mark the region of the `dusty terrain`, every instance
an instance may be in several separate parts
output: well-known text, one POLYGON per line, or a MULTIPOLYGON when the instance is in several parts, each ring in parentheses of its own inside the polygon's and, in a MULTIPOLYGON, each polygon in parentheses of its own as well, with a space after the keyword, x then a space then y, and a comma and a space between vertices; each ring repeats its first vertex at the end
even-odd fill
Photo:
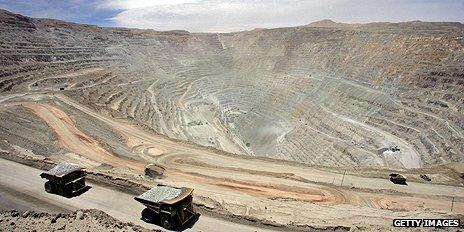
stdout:
POLYGON ((91 232, 106 231, 144 232, 147 231, 152 231, 139 226, 134 225, 130 223, 124 223, 116 220, 102 211, 96 210, 87 210, 83 211, 79 211, 67 214, 52 214, 40 212, 28 211, 23 212, 13 211, 4 211, 0 212, 0 226, 3 230, 10 231, 87 231, 91 232))
POLYGON ((0 91, 4 93, 47 92, 61 91, 66 95, 101 112, 126 119, 169 137, 217 148, 233 153, 282 159, 326 166, 361 166, 396 168, 416 168, 432 164, 462 163, 464 159, 463 98, 464 71, 462 64, 464 53, 463 25, 459 23, 427 23, 423 22, 391 23, 377 23, 358 25, 332 24, 328 22, 306 26, 221 34, 210 34, 96 27, 42 19, 32 19, 2 11, 0 16, 1 24, 1 72, 0 91))
MULTIPOLYGON (((43 191, 43 181, 39 175, 42 170, 23 165, 9 160, 0 159, 0 173, 2 177, 0 180, 0 210, 6 210, 15 209, 22 213, 29 211, 56 213, 70 213, 76 210, 97 209, 106 213, 120 221, 134 224, 147 229, 166 230, 156 225, 146 223, 140 219, 140 213, 145 206, 132 199, 147 190, 150 186, 145 186, 138 184, 135 186, 123 179, 118 180, 106 178, 109 176, 95 175, 89 174, 87 179, 91 181, 87 184, 92 188, 78 197, 71 198, 67 198, 52 194, 49 194, 43 191)), ((281 231, 276 227, 271 227, 256 223, 249 223, 245 220, 240 220, 232 218, 225 219, 222 215, 209 213, 197 206, 197 211, 201 213, 199 218, 194 224, 189 226, 185 231, 214 231, 218 226, 225 231, 237 231, 252 232, 257 230, 262 231, 281 231)), ((42 168, 49 169, 50 165, 46 165, 42 168)), ((32 165, 35 166, 42 162, 36 162, 32 165)), ((26 160, 15 160, 21 162, 26 160)))
POLYGON ((158 182, 195 188, 195 203, 215 213, 279 225, 303 228, 362 227, 366 228, 389 227, 393 218, 430 218, 453 217, 464 210, 464 190, 459 174, 464 172, 463 61, 464 56, 463 25, 458 23, 430 23, 414 22, 394 24, 338 25, 327 24, 224 34, 193 34, 185 32, 160 32, 149 30, 106 28, 25 17, 2 11, 0 15, 1 34, 0 39, 0 147, 3 156, 15 156, 35 162, 47 161, 80 163, 90 171, 133 181, 149 186, 158 182), (142 175, 147 163, 161 165, 167 169, 161 179, 151 179, 142 175), (403 172, 410 180, 407 186, 395 185, 388 180, 388 173, 403 172), (423 181, 418 174, 426 174, 432 177, 432 182, 423 181), (455 201, 453 211, 449 209, 453 197, 455 201))
MULTIPOLYGON (((393 218, 404 217, 453 217, 454 213, 464 211, 464 190, 452 169, 434 170, 427 172, 438 183, 411 182, 406 186, 395 185, 388 180, 388 170, 350 170, 344 178, 341 170, 319 167, 314 167, 267 159, 251 158, 233 155, 168 139, 161 135, 152 134, 129 123, 98 114, 92 110, 75 102, 64 96, 56 94, 50 98, 39 95, 29 95, 13 98, 3 103, 4 109, 28 108, 46 123, 54 122, 49 126, 55 129, 58 144, 71 152, 49 157, 42 156, 18 149, 11 153, 39 160, 47 159, 77 163, 99 172, 117 176, 146 184, 165 183, 195 188, 195 202, 211 210, 230 215, 237 215, 275 223, 282 225, 309 225, 321 228, 329 226, 389 226, 393 218), (132 147, 132 153, 140 160, 114 156, 98 143, 82 136, 75 123, 65 112, 72 109, 88 116, 88 125, 103 123, 115 133, 125 137, 126 145, 132 147), (154 180, 141 176, 142 172, 140 168, 147 163, 154 163, 165 166, 166 170, 162 179, 154 180), (455 197, 454 212, 450 212, 451 197, 455 197), (371 177, 360 176, 359 172, 364 172, 371 177), (74 145, 79 144, 86 149, 80 149, 74 145)), ((422 171, 412 171, 408 176, 417 176, 422 171)))

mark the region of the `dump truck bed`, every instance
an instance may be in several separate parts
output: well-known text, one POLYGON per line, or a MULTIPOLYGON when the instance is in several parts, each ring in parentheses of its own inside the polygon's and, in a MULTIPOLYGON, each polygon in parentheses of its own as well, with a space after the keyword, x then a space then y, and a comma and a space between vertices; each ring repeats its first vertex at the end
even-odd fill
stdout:
POLYGON ((51 177, 57 177, 59 178, 64 176, 68 174, 73 172, 82 170, 82 168, 78 166, 80 165, 69 163, 61 163, 59 164, 48 171, 44 172, 41 174, 39 175, 43 178, 47 178, 48 179, 51 177))
POLYGON ((174 204, 184 199, 192 194, 193 189, 189 188, 178 188, 169 186, 159 185, 147 191, 139 196, 135 197, 134 199, 146 205, 151 205, 156 204, 154 205, 165 204, 174 204))

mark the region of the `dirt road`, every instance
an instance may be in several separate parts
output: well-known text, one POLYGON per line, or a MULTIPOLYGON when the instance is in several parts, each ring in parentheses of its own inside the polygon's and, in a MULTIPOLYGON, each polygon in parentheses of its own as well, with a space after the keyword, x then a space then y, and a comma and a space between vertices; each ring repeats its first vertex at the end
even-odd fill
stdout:
MULTIPOLYGON (((195 188, 196 203, 238 215, 275 222, 279 224, 310 225, 321 227, 340 225, 348 226, 357 225, 390 225, 393 218, 404 217, 439 217, 454 213, 449 211, 452 197, 456 198, 455 208, 456 212, 464 211, 464 189, 459 186, 411 182, 406 186, 392 184, 387 178, 365 177, 352 172, 344 176, 340 170, 308 166, 272 160, 231 155, 169 139, 161 135, 150 133, 123 120, 117 120, 101 114, 73 100, 58 94, 52 96, 38 94, 17 97, 18 101, 1 104, 13 107, 26 107, 48 124, 59 137, 62 146, 98 164, 106 163, 120 169, 118 173, 128 178, 139 179, 138 175, 132 176, 127 170, 140 170, 145 163, 155 163, 166 167, 164 177, 158 181, 179 186, 187 186, 195 188), (90 136, 80 130, 73 119, 62 109, 73 108, 89 116, 88 124, 99 120, 125 138, 125 146, 131 149, 135 159, 129 159, 115 156, 107 151, 90 136), (56 103, 36 102, 36 98, 49 98, 56 103)), ((389 176, 379 172, 378 176, 389 176)), ((61 156, 54 156, 56 160, 61 156)))
MULTIPOLYGON (((43 171, 0 158, 0 209, 31 210, 49 212, 64 212, 79 209, 99 209, 120 220, 126 222, 132 222, 147 228, 152 228, 163 229, 154 225, 148 224, 140 220, 140 212, 144 207, 133 199, 132 195, 94 184, 89 184, 92 188, 80 196, 70 199, 47 193, 43 190, 43 181, 38 175, 43 171)), ((201 215, 194 227, 185 231, 215 231, 218 227, 223 231, 271 231, 264 228, 260 228, 248 225, 244 225, 215 218, 208 215, 201 215)))

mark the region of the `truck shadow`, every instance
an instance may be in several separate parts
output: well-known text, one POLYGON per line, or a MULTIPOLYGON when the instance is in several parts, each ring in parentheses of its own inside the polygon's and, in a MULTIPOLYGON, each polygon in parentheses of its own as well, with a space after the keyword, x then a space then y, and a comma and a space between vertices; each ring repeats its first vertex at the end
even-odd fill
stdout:
POLYGON ((409 185, 404 181, 390 180, 392 183, 399 185, 409 185))
MULTIPOLYGON (((201 215, 200 213, 196 213, 193 217, 182 226, 180 226, 177 228, 170 231, 183 231, 187 229, 193 228, 193 227, 195 224, 199 219, 201 215)), ((147 223, 153 224, 158 226, 164 228, 160 221, 160 219, 158 218, 153 222, 148 222, 142 219, 141 217, 141 220, 145 221, 147 223)))
POLYGON ((182 231, 193 227, 194 225, 199 219, 201 215, 200 213, 195 213, 197 214, 193 216, 191 220, 188 221, 185 225, 181 227, 178 231, 182 231))
POLYGON ((90 190, 93 187, 89 186, 85 186, 85 187, 77 191, 72 194, 67 198, 71 198, 79 196, 90 190))

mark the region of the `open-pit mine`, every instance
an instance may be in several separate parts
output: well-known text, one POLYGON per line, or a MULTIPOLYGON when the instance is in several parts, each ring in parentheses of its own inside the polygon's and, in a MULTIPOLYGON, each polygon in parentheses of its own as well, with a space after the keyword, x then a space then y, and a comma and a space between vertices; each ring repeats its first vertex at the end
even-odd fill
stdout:
POLYGON ((119 202, 96 203, 98 198, 112 198, 111 191, 118 192, 118 199, 128 199, 159 183, 193 188, 194 204, 202 214, 190 230, 217 231, 216 225, 230 231, 279 230, 392 230, 393 218, 464 218, 464 24, 423 22, 351 24, 337 23, 327 20, 296 27, 254 30, 230 33, 190 33, 186 31, 162 31, 120 28, 106 28, 47 19, 36 19, 0 10, 0 198, 0 209, 36 210, 51 213, 93 208, 102 210, 121 221, 148 228, 154 228, 139 220, 139 211, 126 206, 110 206, 119 202), (74 163, 86 168, 96 185, 81 197, 90 199, 76 203, 77 197, 63 202, 47 197, 40 184, 38 188, 28 187, 28 182, 41 181, 37 171, 62 162, 74 163), (390 173, 400 173, 408 180, 406 185, 393 184, 389 178, 390 173), (143 175, 148 163, 161 168, 156 177, 143 175))

